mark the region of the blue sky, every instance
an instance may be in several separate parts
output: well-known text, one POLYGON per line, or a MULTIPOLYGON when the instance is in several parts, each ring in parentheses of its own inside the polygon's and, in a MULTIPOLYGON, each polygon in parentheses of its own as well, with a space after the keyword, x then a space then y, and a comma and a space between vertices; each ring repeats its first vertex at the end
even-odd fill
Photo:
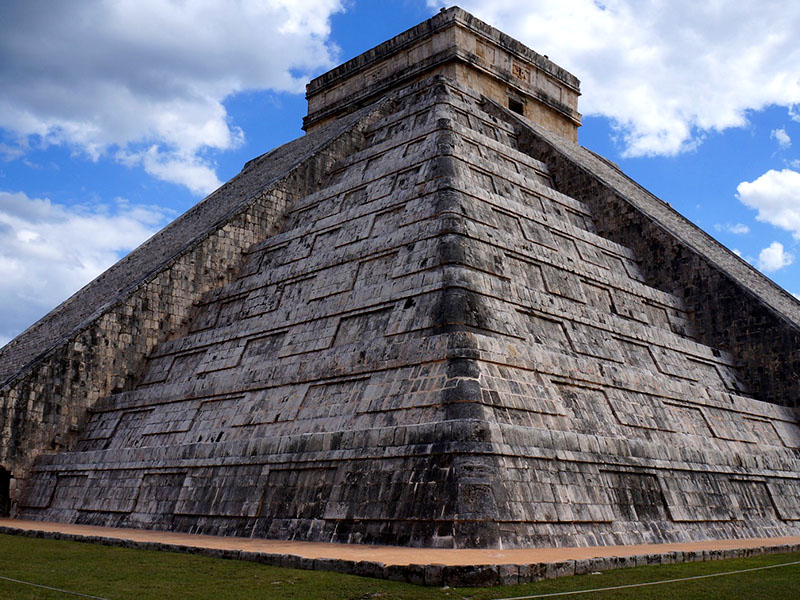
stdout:
MULTIPOLYGON (((101 3, 85 0, 57 3, 31 0, 0 3, 0 345, 6 342, 235 173, 248 160, 300 135, 306 81, 429 17, 448 2, 417 0, 240 0, 221 3, 136 0, 101 3)), ((618 163, 624 171, 792 293, 800 293, 800 5, 792 1, 748 3, 739 1, 647 0, 463 0, 459 5, 567 68, 582 81, 580 143, 618 163)))

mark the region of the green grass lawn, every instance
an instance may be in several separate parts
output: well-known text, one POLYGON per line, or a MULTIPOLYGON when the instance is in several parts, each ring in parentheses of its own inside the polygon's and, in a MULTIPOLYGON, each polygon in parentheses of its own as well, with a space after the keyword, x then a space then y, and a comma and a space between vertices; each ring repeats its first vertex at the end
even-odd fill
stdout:
MULTIPOLYGON (((381 580, 324 572, 284 569, 252 563, 175 553, 125 549, 91 544, 0 535, 0 576, 111 599, 167 599, 172 598, 225 599, 272 599, 371 600, 419 599, 486 600, 612 586, 709 574, 800 561, 800 553, 761 556, 753 558, 627 569, 540 582, 535 584, 489 588, 427 588, 381 580)), ((678 583, 569 596, 564 598, 605 599, 741 599, 800 600, 800 564, 784 567, 678 583)), ((66 599, 74 596, 0 580, 0 599, 66 599)))

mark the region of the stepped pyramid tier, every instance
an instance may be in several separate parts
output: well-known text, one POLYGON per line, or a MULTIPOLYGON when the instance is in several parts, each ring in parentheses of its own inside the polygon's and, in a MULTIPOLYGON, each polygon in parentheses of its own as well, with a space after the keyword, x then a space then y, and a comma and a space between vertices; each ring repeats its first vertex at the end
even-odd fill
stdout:
POLYGON ((12 474, 13 511, 24 518, 244 536, 443 547, 504 547, 593 545, 800 534, 800 428, 797 421, 800 306, 793 298, 604 160, 576 143, 578 80, 540 56, 455 7, 311 82, 306 136, 247 163, 243 172, 11 343, 0 354, 3 396, 0 465, 12 474))

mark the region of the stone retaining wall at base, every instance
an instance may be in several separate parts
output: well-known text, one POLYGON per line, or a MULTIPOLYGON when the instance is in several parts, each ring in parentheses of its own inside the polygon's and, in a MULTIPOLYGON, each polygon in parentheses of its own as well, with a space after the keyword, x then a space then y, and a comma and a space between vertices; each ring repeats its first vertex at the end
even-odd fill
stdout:
POLYGON ((428 564, 386 565, 380 562, 347 560, 331 558, 305 558, 297 555, 210 548, 168 543, 138 541, 107 537, 24 529, 0 525, 0 534, 18 535, 26 537, 72 541, 136 549, 187 553, 210 557, 255 562, 276 567, 326 571, 405 582, 417 585, 459 587, 481 587, 533 583, 542 580, 621 568, 742 558, 768 554, 800 552, 800 544, 787 544, 749 548, 695 551, 676 551, 628 556, 619 556, 525 564, 491 564, 457 565, 428 564))

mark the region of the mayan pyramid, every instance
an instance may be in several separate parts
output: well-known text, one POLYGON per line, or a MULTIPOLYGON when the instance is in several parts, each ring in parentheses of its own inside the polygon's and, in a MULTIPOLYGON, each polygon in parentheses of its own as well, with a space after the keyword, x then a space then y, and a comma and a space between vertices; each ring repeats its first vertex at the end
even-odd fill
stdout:
POLYGON ((603 159, 577 144, 579 82, 571 73, 461 10, 453 7, 310 82, 305 136, 248 162, 241 173, 15 339, 0 352, 0 492, 10 513, 29 519, 271 538, 449 547, 573 546, 800 534, 800 303, 603 159))

